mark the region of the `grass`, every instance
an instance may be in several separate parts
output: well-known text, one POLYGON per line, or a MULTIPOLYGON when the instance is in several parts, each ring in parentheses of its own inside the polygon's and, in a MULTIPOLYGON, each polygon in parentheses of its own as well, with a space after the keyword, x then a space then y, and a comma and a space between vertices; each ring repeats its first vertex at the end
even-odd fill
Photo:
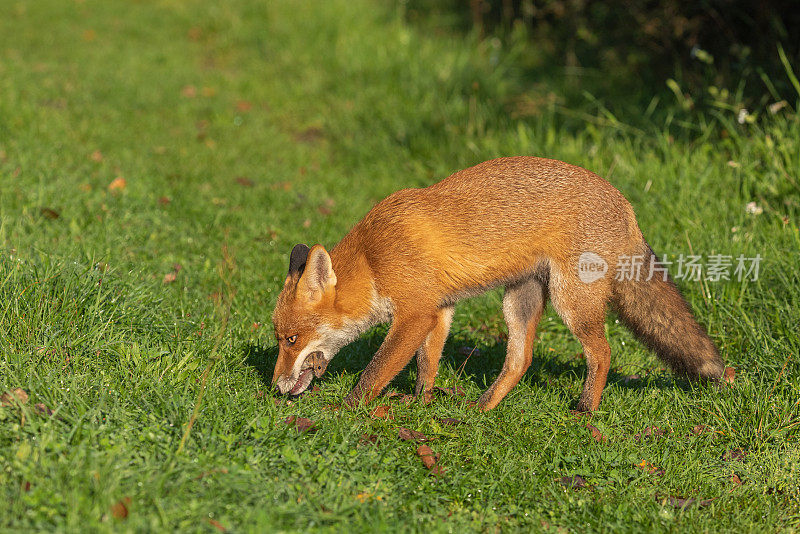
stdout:
MULTIPOLYGON (((237 531, 353 530, 796 531, 800 517, 800 364, 799 196, 800 121, 790 108, 740 126, 733 111, 703 118, 669 111, 664 121, 634 128, 598 107, 578 115, 536 96, 514 65, 521 49, 409 25, 397 9, 366 0, 317 3, 277 2, 56 2, 12 4, 0 22, 0 392, 23 388, 31 400, 0 407, 0 528, 5 530, 114 531, 140 530, 237 531), (630 199, 652 248, 674 261, 680 253, 762 256, 758 281, 678 282, 738 377, 732 389, 695 386, 673 378, 610 316, 607 324, 614 366, 600 411, 587 420, 571 415, 585 373, 578 343, 548 309, 529 373, 495 411, 480 415, 455 396, 406 405, 391 399, 393 420, 325 407, 342 399, 382 340, 383 326, 339 353, 316 394, 277 404, 268 384, 276 354, 269 318, 295 242, 333 244, 378 200, 401 187, 426 186, 454 171, 489 158, 515 154, 545 155, 587 167, 608 178, 630 199), (410 444, 396 438, 400 426, 424 432, 447 472, 431 478, 410 444), (283 421, 292 414, 314 419, 318 432, 300 434, 283 421), (668 497, 714 499, 705 506, 673 507, 668 497), (564 488, 560 477, 584 476, 588 488, 564 488), (198 414, 182 450, 179 445, 196 405, 198 414), (588 420, 608 439, 597 443, 585 425, 588 420), (667 433, 636 440, 651 425, 667 433), (461 418, 465 424, 450 428, 436 418, 461 418), (358 445, 362 434, 378 435, 376 444, 358 445), (737 460, 724 453, 737 448, 747 453, 737 460), (664 474, 637 466, 644 460, 664 474)), ((437 384, 460 387, 474 400, 499 372, 504 352, 499 291, 459 304, 437 384)), ((413 365, 391 387, 407 394, 413 385, 413 365)))

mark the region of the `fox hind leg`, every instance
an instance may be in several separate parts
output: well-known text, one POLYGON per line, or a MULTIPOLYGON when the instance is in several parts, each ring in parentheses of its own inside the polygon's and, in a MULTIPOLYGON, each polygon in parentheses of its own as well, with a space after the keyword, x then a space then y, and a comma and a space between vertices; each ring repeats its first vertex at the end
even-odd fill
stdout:
POLYGON ((578 411, 590 412, 596 410, 599 406, 610 365, 610 348, 605 335, 605 312, 610 290, 608 282, 604 279, 587 284, 572 276, 553 270, 551 272, 550 297, 554 307, 570 330, 582 344, 587 367, 587 374, 577 407, 578 411))
POLYGON ((454 306, 448 306, 439 309, 434 327, 428 334, 425 340, 416 353, 417 366, 418 370, 414 395, 418 396, 432 389, 437 373, 444 345, 448 335, 454 312, 454 306))
POLYGON ((545 285, 539 278, 532 277, 521 282, 506 287, 503 299, 503 311, 508 330, 507 354, 502 370, 495 381, 479 400, 479 407, 484 411, 494 408, 520 380, 530 365, 537 326, 543 312, 545 301, 545 285))

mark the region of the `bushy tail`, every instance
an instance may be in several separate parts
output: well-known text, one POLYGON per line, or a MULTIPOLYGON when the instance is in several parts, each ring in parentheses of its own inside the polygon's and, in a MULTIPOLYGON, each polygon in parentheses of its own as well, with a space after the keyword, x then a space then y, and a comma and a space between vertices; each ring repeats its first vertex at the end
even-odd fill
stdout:
POLYGON ((643 243, 644 260, 641 277, 637 280, 614 281, 613 304, 621 320, 635 335, 675 372, 692 379, 700 378, 718 380, 723 378, 725 367, 716 347, 703 328, 696 320, 689 306, 671 279, 664 280, 661 272, 655 271, 651 279, 647 280, 651 258, 658 260, 648 245, 643 243))

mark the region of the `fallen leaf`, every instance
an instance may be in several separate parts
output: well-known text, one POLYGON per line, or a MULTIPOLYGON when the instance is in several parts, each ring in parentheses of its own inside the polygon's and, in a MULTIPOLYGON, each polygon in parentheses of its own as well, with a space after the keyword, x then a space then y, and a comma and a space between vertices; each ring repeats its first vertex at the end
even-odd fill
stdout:
POLYGON ((37 411, 45 415, 50 416, 53 414, 53 411, 43 403, 38 403, 34 405, 34 407, 37 411))
POLYGON ((240 100, 236 102, 236 110, 243 113, 248 112, 252 109, 252 105, 251 102, 244 100, 240 100))
POLYGON ((700 435, 711 430, 708 426, 701 424, 697 424, 699 425, 695 425, 692 429, 692 434, 695 435, 700 435))
POLYGON ((103 155, 100 150, 94 150, 96 151, 92 152, 90 156, 89 156, 92 161, 97 162, 102 162, 104 158, 103 155))
POLYGON ((734 474, 730 477, 730 481, 733 485, 737 486, 741 486, 742 482, 739 476, 735 474, 734 474))
POLYGON ((192 85, 187 85, 182 88, 181 92, 182 96, 186 97, 187 98, 193 98, 195 97, 197 93, 196 88, 192 85))
POLYGON ((608 441, 606 436, 601 433, 599 429, 592 425, 586 423, 586 428, 590 430, 593 438, 598 442, 604 442, 608 441))
POLYGON ((0 397, 0 403, 4 406, 12 406, 15 402, 23 405, 27 403, 29 399, 29 397, 26 391, 20 388, 16 388, 8 392, 3 393, 0 397))
POLYGON ((650 474, 661 476, 665 475, 665 471, 656 467, 655 465, 643 459, 639 464, 636 464, 636 466, 650 474))
POLYGON ((291 190, 293 186, 291 182, 287 181, 283 181, 281 182, 277 182, 271 185, 270 188, 274 190, 279 189, 285 191, 289 191, 291 190))
POLYGON ((111 513, 114 518, 122 520, 127 518, 129 514, 129 507, 131 503, 131 497, 126 497, 115 503, 111 508, 111 513))
POLYGON ((649 426, 643 431, 634 435, 634 439, 638 441, 645 438, 661 436, 667 433, 667 431, 656 426, 649 426))
POLYGON ((299 142, 311 143, 320 140, 323 136, 323 132, 321 128, 317 127, 310 127, 294 135, 295 140, 299 142))
POLYGON ((421 445, 417 448, 416 453, 420 458, 424 466, 432 472, 432 474, 439 476, 443 474, 444 470, 441 466, 437 465, 439 459, 439 455, 435 454, 429 446, 425 445, 421 445))
POLYGON ((177 277, 176 273, 174 271, 172 272, 166 273, 163 278, 163 283, 166 284, 175 282, 175 281, 177 277))
POLYGON ((446 426, 455 426, 463 424, 465 424, 465 421, 455 418, 436 418, 439 423, 446 426))
POLYGON ((735 375, 736 373, 734 368, 732 367, 726 367, 724 372, 723 379, 725 383, 732 384, 734 381, 735 375))
POLYGON ((436 464, 430 470, 433 475, 437 476, 441 476, 444 474, 445 470, 441 465, 437 464, 436 464))
POLYGON ((29 481, 24 481, 21 485, 22 488, 24 492, 28 493, 31 489, 31 482, 29 481))
POLYGON ((311 432, 315 432, 317 429, 315 423, 309 419, 304 417, 288 416, 284 422, 288 425, 294 425, 295 429, 300 433, 311 432))
POLYGON ((359 439, 359 444, 361 445, 372 444, 376 444, 378 439, 378 435, 374 434, 366 434, 366 433, 361 435, 359 439))
POLYGON ((207 518, 208 523, 212 526, 216 528, 218 530, 222 532, 227 532, 227 529, 219 522, 211 518, 207 518))
POLYGON ((743 461, 747 455, 747 452, 739 448, 740 449, 732 449, 725 452, 722 457, 722 461, 743 461))
POLYGON ((236 183, 243 187, 252 187, 256 184, 250 179, 244 176, 240 176, 235 178, 236 183))
POLYGON ((381 419, 385 418, 390 420, 394 419, 394 416, 390 414, 391 407, 387 405, 380 405, 375 408, 371 411, 370 416, 373 419, 381 419))
POLYGON ((188 38, 193 41, 198 41, 201 39, 202 35, 202 29, 198 27, 193 27, 188 30, 187 35, 188 38))
POLYGON ((52 208, 44 207, 40 207, 40 214, 46 219, 51 220, 55 220, 60 217, 60 213, 52 208))
POLYGON ((127 188, 127 182, 124 177, 119 176, 114 179, 108 186, 109 191, 114 192, 121 191, 127 188))
POLYGON ((403 427, 398 428, 398 436, 401 440, 406 441, 414 441, 420 443, 428 441, 432 441, 432 438, 427 437, 426 435, 420 432, 403 427))
POLYGON ((165 196, 161 196, 158 200, 158 203, 163 206, 167 205, 171 203, 171 199, 170 198, 165 196))
POLYGON ((582 476, 578 475, 572 476, 565 476, 559 479, 560 484, 568 488, 576 489, 580 489, 584 488, 588 485, 585 480, 582 476))

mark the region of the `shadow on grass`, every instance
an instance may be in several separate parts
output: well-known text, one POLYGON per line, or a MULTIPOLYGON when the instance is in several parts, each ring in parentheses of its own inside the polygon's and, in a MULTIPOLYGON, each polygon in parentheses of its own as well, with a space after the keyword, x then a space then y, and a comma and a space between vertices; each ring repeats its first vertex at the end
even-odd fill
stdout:
MULTIPOLYGON (((481 346, 469 356, 465 355, 464 337, 457 340, 449 339, 445 347, 440 365, 452 368, 460 377, 473 383, 478 389, 485 390, 499 374, 505 357, 505 342, 498 340, 487 346, 481 346)), ((379 327, 371 330, 341 350, 328 366, 326 374, 330 376, 352 373, 360 373, 370 361, 384 339, 387 327, 379 327)), ((565 360, 557 356, 547 358, 535 349, 532 363, 522 380, 532 387, 550 388, 554 380, 567 375, 573 376, 582 383, 586 374, 586 367, 583 359, 576 358, 565 360)), ((636 390, 677 388, 687 390, 692 386, 689 382, 666 373, 643 375, 627 375, 611 369, 606 383, 619 387, 636 390)), ((277 346, 266 347, 250 344, 243 347, 245 363, 256 371, 265 387, 270 388, 278 353, 277 346)), ((389 384, 403 393, 413 393, 416 375, 416 366, 412 362, 389 384)), ((570 400, 570 408, 576 408, 577 397, 570 400)))

